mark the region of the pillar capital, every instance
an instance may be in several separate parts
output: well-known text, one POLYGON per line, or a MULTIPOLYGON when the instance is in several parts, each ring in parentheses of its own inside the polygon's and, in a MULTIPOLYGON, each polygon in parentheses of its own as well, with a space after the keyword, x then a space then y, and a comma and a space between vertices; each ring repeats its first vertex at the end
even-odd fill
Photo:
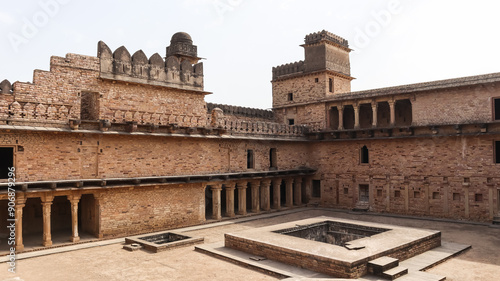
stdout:
POLYGON ((236 185, 236 182, 226 182, 228 183, 224 183, 225 188, 229 188, 227 189, 231 188, 234 189, 236 185))
POLYGON ((240 181, 236 182, 236 187, 239 189, 246 189, 247 187, 247 185, 248 181, 240 181))
POLYGON ((210 187, 212 191, 219 190, 223 189, 222 188, 222 184, 211 184, 210 187))
POLYGON ((264 179, 261 181, 261 185, 268 186, 270 186, 272 181, 271 179, 264 179))
POLYGON ((296 184, 299 183, 301 183, 303 179, 303 177, 296 177, 294 180, 296 184))
POLYGON ((52 204, 52 202, 54 198, 54 196, 52 195, 43 195, 41 198, 42 205, 43 204, 52 204))
POLYGON ((260 185, 261 180, 260 182, 260 180, 252 180, 254 181, 250 181, 250 184, 252 188, 257 187, 261 186, 260 185))

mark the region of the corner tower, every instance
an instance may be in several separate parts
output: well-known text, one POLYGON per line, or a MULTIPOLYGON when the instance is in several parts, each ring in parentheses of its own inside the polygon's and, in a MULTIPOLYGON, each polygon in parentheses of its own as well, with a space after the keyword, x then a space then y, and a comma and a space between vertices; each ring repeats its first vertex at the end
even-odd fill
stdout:
POLYGON ((272 81, 273 93, 273 110, 278 122, 284 122, 288 124, 315 125, 324 121, 324 117, 321 112, 324 112, 324 108, 315 108, 315 102, 338 93, 350 92, 350 83, 354 78, 350 76, 350 65, 349 54, 351 50, 348 45, 348 41, 330 32, 324 30, 304 36, 306 41, 302 46, 305 52, 305 60, 273 67, 273 77, 272 81))

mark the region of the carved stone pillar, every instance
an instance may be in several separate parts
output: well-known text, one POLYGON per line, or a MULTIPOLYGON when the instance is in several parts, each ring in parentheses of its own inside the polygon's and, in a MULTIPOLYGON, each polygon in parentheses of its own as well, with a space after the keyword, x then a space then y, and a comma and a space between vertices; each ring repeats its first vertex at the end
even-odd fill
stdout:
POLYGON ((269 211, 270 209, 270 190, 271 180, 264 180, 261 182, 260 191, 260 205, 262 210, 265 211, 269 211))
POLYGON ((242 181, 237 183, 238 195, 238 214, 241 215, 245 215, 247 214, 246 209, 246 195, 247 183, 246 181, 242 181))
POLYGON ((78 229, 78 204, 81 197, 81 195, 71 195, 73 196, 68 196, 68 200, 69 200, 71 204, 72 224, 72 234, 71 241, 74 242, 79 242, 80 240, 78 229))
POLYGON ((42 198, 43 221, 43 247, 47 247, 52 245, 51 234, 51 207, 54 196, 46 196, 42 198))
POLYGON ((23 209, 25 205, 25 200, 27 199, 21 199, 17 198, 17 201, 15 207, 15 217, 16 221, 15 228, 15 238, 16 252, 20 252, 24 250, 23 239, 23 232, 22 228, 23 220, 23 209))
POLYGON ((258 181, 252 181, 251 183, 250 181, 251 193, 251 202, 252 206, 251 207, 251 211, 255 213, 259 212, 260 208, 259 207, 259 192, 260 182, 258 181))
POLYGON ((302 205, 302 178, 295 178, 294 187, 294 204, 297 205, 302 205))
POLYGON ((216 220, 220 220, 221 218, 221 189, 222 184, 217 184, 212 186, 211 185, 212 197, 212 219, 216 220))
POLYGON ((357 129, 360 127, 359 120, 360 119, 359 116, 359 105, 353 105, 354 111, 354 115, 355 119, 354 128, 357 129))
POLYGON ((234 205, 234 198, 235 184, 237 184, 233 182, 231 183, 225 184, 226 196, 226 216, 230 217, 234 217, 235 216, 234 205))
POLYGON ((374 101, 371 105, 372 107, 372 117, 373 115, 372 122, 372 127, 377 127, 378 122, 377 118, 378 110, 378 103, 374 101))
POLYGON ((280 199, 281 191, 280 189, 282 180, 281 178, 277 178, 279 179, 274 179, 272 180, 273 190, 273 208, 276 209, 280 209, 281 207, 281 197, 280 199))
POLYGON ((388 102, 390 109, 390 126, 394 126, 395 124, 395 101, 388 101, 388 102))
POLYGON ((338 130, 342 130, 344 129, 343 124, 343 116, 344 106, 340 105, 342 106, 338 106, 339 120, 338 130))
POLYGON ((284 181, 286 181, 286 201, 285 205, 288 207, 292 207, 293 205, 293 182, 294 182, 293 178, 288 178, 284 181))

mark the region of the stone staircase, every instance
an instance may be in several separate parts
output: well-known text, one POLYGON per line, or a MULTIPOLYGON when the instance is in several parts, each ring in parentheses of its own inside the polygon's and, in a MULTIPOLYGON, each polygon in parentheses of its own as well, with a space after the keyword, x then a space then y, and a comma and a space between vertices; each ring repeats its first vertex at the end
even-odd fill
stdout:
POLYGON ((368 262, 368 272, 374 275, 379 276, 385 279, 389 280, 393 280, 407 274, 408 272, 408 268, 399 265, 399 260, 397 259, 386 256, 384 256, 368 262))

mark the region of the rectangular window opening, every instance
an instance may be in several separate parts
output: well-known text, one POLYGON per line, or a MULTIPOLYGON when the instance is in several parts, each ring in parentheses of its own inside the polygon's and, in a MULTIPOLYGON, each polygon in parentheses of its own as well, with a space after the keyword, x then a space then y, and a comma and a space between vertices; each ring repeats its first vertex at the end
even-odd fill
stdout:
POLYGON ((294 125, 295 124, 294 119, 288 119, 288 125, 294 125))
POLYGON ((453 193, 453 201, 460 201, 460 193, 453 193))
POLYGON ((399 198, 397 197, 401 197, 401 191, 399 190, 395 190, 394 197, 399 198))
POLYGON ((332 78, 329 78, 329 92, 333 92, 334 91, 334 87, 333 80, 332 78))
POLYGON ((344 194, 348 194, 348 188, 344 188, 344 194))
POLYGON ((319 78, 315 78, 315 82, 318 83, 319 82, 319 78))
POLYGON ((439 196, 439 192, 433 192, 432 194, 432 198, 435 199, 439 199, 440 197, 439 196))
POLYGON ((252 150, 247 150, 247 169, 253 169, 254 167, 254 151, 252 150))
POLYGON ((82 92, 81 95, 81 114, 80 119, 83 120, 98 120, 99 118, 99 95, 98 93, 90 92, 82 92))
POLYGON ((14 148, 12 147, 0 147, 0 179, 8 179, 9 168, 13 167, 14 165, 14 148))
POLYGON ((382 197, 382 190, 378 189, 377 192, 377 197, 382 197))
POLYGON ((420 198, 420 191, 414 191, 414 198, 420 198))
POLYGON ((494 163, 495 163, 499 164, 500 162, 500 141, 495 141, 494 150, 494 163))
POLYGON ((269 153, 270 153, 269 157, 270 161, 270 168, 276 169, 277 167, 277 157, 276 148, 271 148, 269 153))
POLYGON ((294 96, 293 98, 293 93, 288 93, 288 101, 293 101, 293 100, 294 96))
POLYGON ((321 181, 319 180, 313 180, 312 183, 312 197, 319 198, 321 197, 321 181))
POLYGON ((500 98, 496 98, 495 100, 494 98, 494 120, 500 120, 500 98))
POLYGON ((482 202, 483 200, 483 194, 475 194, 475 202, 482 202))

